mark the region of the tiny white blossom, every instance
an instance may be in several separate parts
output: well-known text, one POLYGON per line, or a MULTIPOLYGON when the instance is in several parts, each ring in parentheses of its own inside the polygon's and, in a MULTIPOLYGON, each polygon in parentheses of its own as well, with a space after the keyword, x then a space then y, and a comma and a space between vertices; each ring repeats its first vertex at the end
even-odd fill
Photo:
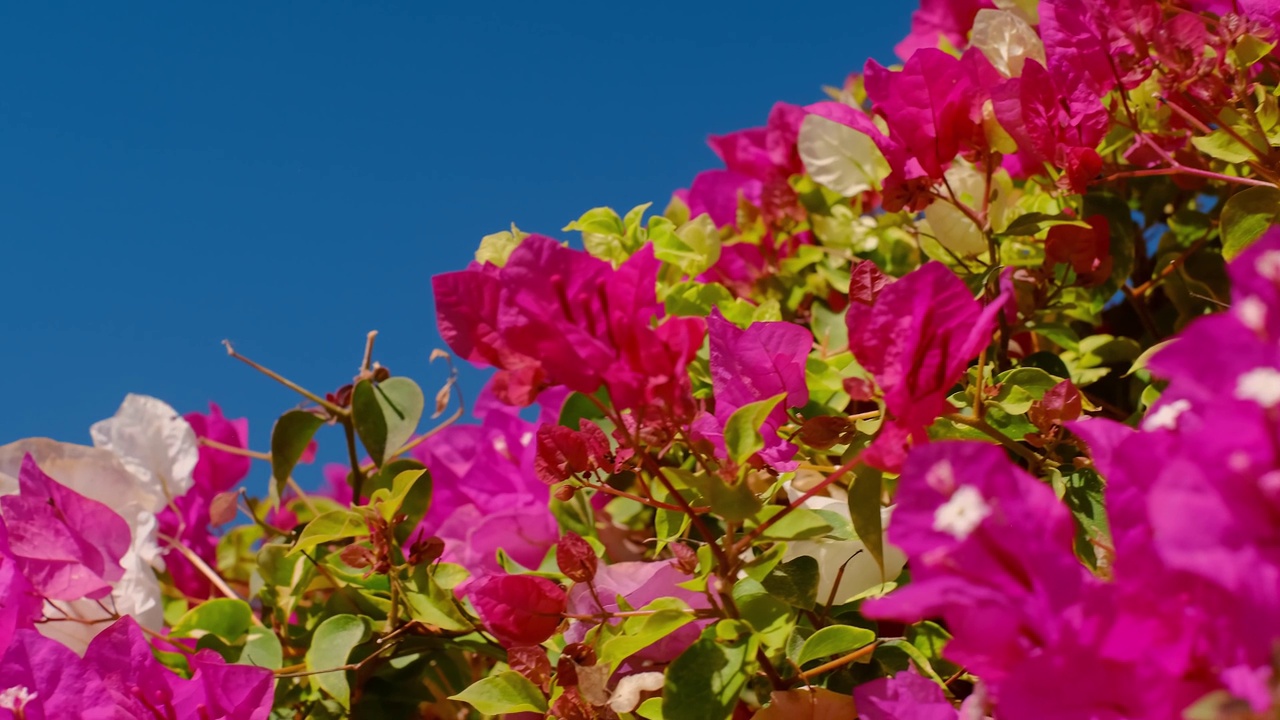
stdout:
POLYGON ((1179 399, 1162 405, 1144 419, 1142 426, 1145 431, 1152 431, 1165 429, 1172 430, 1177 428, 1179 416, 1192 408, 1189 401, 1185 399, 1179 399))
POLYGON ((957 489, 950 499, 936 510, 932 527, 936 531, 944 532, 962 541, 979 526, 983 520, 991 514, 991 509, 977 489, 968 484, 957 489))
POLYGON ((1252 401, 1265 408, 1273 408, 1280 404, 1280 372, 1273 368, 1265 367, 1260 367, 1243 374, 1239 377, 1234 394, 1237 399, 1252 401))
POLYGON ((38 693, 31 691, 24 686, 15 686, 0 692, 0 708, 14 712, 24 709, 27 704, 38 697, 38 693))
POLYGON ((1262 276, 1274 282, 1280 281, 1280 251, 1276 250, 1272 250, 1263 253, 1258 257, 1255 263, 1255 270, 1262 276))
POLYGON ((1255 332, 1262 332, 1265 327, 1267 315, 1267 308, 1264 302, 1254 296, 1248 296, 1236 303, 1234 309, 1242 324, 1255 332))

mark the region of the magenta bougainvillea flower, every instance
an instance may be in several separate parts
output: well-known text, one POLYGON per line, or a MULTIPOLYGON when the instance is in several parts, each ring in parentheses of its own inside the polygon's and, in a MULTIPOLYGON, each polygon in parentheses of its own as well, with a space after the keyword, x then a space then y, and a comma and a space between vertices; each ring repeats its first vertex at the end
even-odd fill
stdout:
MULTIPOLYGON (((478 425, 453 425, 414 450, 414 456, 432 471, 434 499, 421 527, 421 532, 439 537, 445 542, 444 560, 464 565, 475 577, 502 572, 495 553, 500 547, 519 564, 536 569, 559 537, 556 523, 547 506, 550 498, 549 488, 537 477, 535 433, 539 424, 522 419, 515 408, 498 401, 488 389, 476 401, 474 413, 482 422, 478 425)), ((562 397, 550 392, 542 398, 544 421, 558 414, 562 397)))
POLYGON ((948 406, 946 397, 972 359, 990 339, 997 315, 1004 303, 1004 297, 983 308, 956 275, 939 263, 928 263, 895 282, 881 286, 870 308, 859 302, 851 303, 847 316, 850 330, 850 347, 859 363, 872 374, 883 392, 885 404, 891 416, 864 457, 868 463, 888 469, 900 467, 909 441, 924 442, 924 431, 948 406))
POLYGON ((933 681, 920 675, 913 668, 890 677, 882 678, 857 686, 853 691, 859 718, 863 720, 956 720, 958 712, 946 698, 941 687, 933 681))
POLYGON ((203 718, 231 720, 264 720, 270 714, 274 681, 270 669, 228 664, 210 650, 202 650, 190 658, 189 663, 194 675, 189 679, 183 678, 161 665, 156 659, 149 643, 135 622, 126 616, 101 633, 90 643, 83 660, 86 671, 102 681, 119 712, 134 718, 203 718))
POLYGON ((786 397, 772 411, 761 430, 766 446, 759 452, 762 460, 780 470, 794 469, 792 458, 797 450, 796 446, 780 437, 776 431, 786 420, 786 408, 804 406, 810 398, 805 378, 805 364, 813 344, 812 333, 806 328, 789 322, 757 322, 743 330, 726 319, 715 309, 707 321, 710 339, 710 365, 715 397, 715 428, 704 420, 700 428, 701 432, 713 440, 735 411, 745 405, 781 395, 786 397))
POLYGON ((976 443, 942 442, 915 448, 903 472, 888 538, 911 558, 912 583, 884 598, 866 601, 863 611, 870 617, 894 618, 906 621, 941 616, 956 637, 947 647, 948 656, 994 684, 1026 658, 1029 645, 1056 637, 1062 615, 1080 596, 1087 573, 1072 554, 1073 524, 1067 509, 1050 489, 1010 463, 999 447, 976 443))
POLYGON ((17 566, 38 592, 51 600, 97 599, 110 594, 113 583, 125 574, 120 560, 130 548, 131 536, 129 525, 108 506, 89 499, 61 485, 41 471, 29 454, 24 460, 19 476, 20 494, 0 497, 0 511, 8 531, 9 550, 17 566))
MULTIPOLYGON (((210 508, 215 496, 232 488, 249 473, 250 458, 201 444, 193 474, 194 482, 188 491, 168 504, 157 516, 160 534, 179 541, 211 566, 216 565, 215 558, 217 539, 210 530, 210 508)), ((247 448, 248 426, 247 419, 228 420, 216 404, 211 403, 209 413, 188 413, 184 418, 199 438, 207 438, 230 447, 247 448)), ((212 589, 208 578, 193 565, 182 552, 166 546, 164 556, 166 567, 177 587, 190 597, 206 598, 212 589)))
POLYGON ((500 574, 488 576, 470 585, 467 595, 488 631, 507 646, 536 645, 550 637, 561 623, 566 607, 566 593, 561 587, 549 579, 537 576, 500 574))
POLYGON ((986 89, 1001 77, 979 50, 970 48, 960 59, 938 49, 922 49, 912 54, 901 71, 890 71, 872 60, 868 62, 864 72, 867 93, 874 111, 885 119, 890 133, 918 162, 921 168, 935 181, 940 181, 946 168, 960 151, 984 151, 988 145, 982 122, 982 104, 989 98, 986 89))
MULTIPOLYGON (((32 630, 19 630, 0 659, 0 698, 5 701, 0 707, 0 720, 52 720, 56 718, 81 718, 85 720, 116 720, 121 717, 106 685, 75 652, 58 642, 47 638, 32 630)), ((136 715, 144 719, 148 715, 136 715)))
POLYGON ((9 551, 7 526, 0 521, 0 655, 4 652, 12 640, 16 631, 23 629, 33 629, 35 621, 41 618, 43 600, 21 571, 21 567, 9 551))
POLYGON ((656 298, 656 276, 659 266, 649 246, 639 251, 618 268, 543 236, 529 236, 512 252, 504 268, 485 266, 433 277, 441 333, 454 351, 469 360, 499 368, 492 390, 498 398, 515 405, 529 404, 547 387, 560 386, 588 394, 605 385, 615 405, 628 409, 643 419, 677 423, 694 412, 686 368, 703 340, 702 320, 695 318, 669 318, 661 323, 663 311, 656 298))
POLYGON ((919 50, 927 48, 937 48, 943 39, 953 47, 962 47, 974 23, 974 18, 980 9, 996 7, 990 0, 923 0, 919 8, 912 13, 910 34, 895 47, 895 52, 902 60, 907 60, 919 50))

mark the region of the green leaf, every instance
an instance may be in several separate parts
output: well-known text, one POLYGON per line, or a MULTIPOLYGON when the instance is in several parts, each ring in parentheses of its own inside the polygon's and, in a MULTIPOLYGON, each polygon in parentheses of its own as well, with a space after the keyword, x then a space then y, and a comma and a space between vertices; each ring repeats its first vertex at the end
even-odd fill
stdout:
POLYGON ((722 303, 732 303, 734 299, 732 295, 724 286, 717 283, 703 283, 691 280, 677 283, 671 286, 663 297, 666 312, 671 315, 682 316, 704 317, 710 314, 711 310, 722 303))
POLYGON ((248 629, 245 645, 238 661, 239 663, 253 665, 274 670, 281 668, 283 663, 282 647, 279 638, 270 629, 258 626, 253 626, 248 629))
POLYGON ((688 609, 688 604, 674 598, 659 598, 640 609, 654 614, 627 618, 621 625, 621 634, 607 639, 599 650, 598 661, 613 668, 628 657, 654 644, 695 619, 688 609))
POLYGON ((324 513, 307 524, 289 552, 293 554, 309 550, 321 544, 352 538, 368 536, 369 532, 368 526, 363 516, 353 511, 341 509, 324 513))
POLYGON ((200 638, 211 633, 231 644, 240 641, 248 630, 252 621, 252 610, 248 604, 238 599, 228 598, 215 598, 202 603, 186 613, 173 627, 169 634, 173 637, 181 637, 200 638))
POLYGON ((777 653, 779 658, 787 640, 794 630, 796 618, 796 610, 787 603, 769 594, 762 584, 748 578, 739 580, 733 587, 733 597, 740 611, 742 620, 746 621, 753 629, 762 647, 772 655, 777 653))
POLYGON ((1272 187, 1250 187, 1231 196, 1223 206, 1220 219, 1220 229, 1223 245, 1223 255, 1228 260, 1234 259, 1267 230, 1270 226, 1280 221, 1280 189, 1272 187))
POLYGON ((369 618, 346 614, 329 617, 317 627, 305 657, 305 665, 309 672, 318 673, 311 676, 313 686, 317 686, 336 700, 345 708, 350 708, 350 688, 346 670, 336 670, 348 664, 352 650, 358 645, 368 640, 371 634, 371 622, 369 618))
POLYGON ((739 408, 729 417, 724 430, 724 440, 730 458, 736 463, 741 464, 765 446, 760 430, 770 414, 785 398, 787 394, 783 393, 767 399, 748 404, 739 408))
POLYGON ((378 383, 362 379, 353 389, 351 404, 352 420, 356 431, 374 463, 381 467, 385 459, 396 453, 412 436, 422 415, 425 404, 425 397, 420 387, 413 381, 404 377, 393 377, 378 383))
POLYGON ((665 720, 726 720, 732 716, 746 681, 745 665, 748 658, 754 655, 754 644, 744 622, 728 620, 720 622, 706 629, 700 638, 668 666, 663 693, 662 713, 665 720))
POLYGON ((480 263, 489 263, 499 267, 503 267, 514 250, 528 234, 521 231, 513 224, 510 231, 503 231, 485 236, 481 240, 480 245, 475 254, 476 261, 480 263))
POLYGON ((795 661, 797 665, 802 666, 810 661, 835 655, 841 655, 854 651, 875 641, 875 633, 869 629, 844 625, 834 625, 820 629, 805 641, 795 661))
POLYGON ((425 492, 428 502, 430 497, 431 483, 430 475, 425 468, 405 470, 397 474, 392 481, 391 487, 379 489, 370 495, 369 504, 375 507, 384 520, 389 521, 400 512, 401 506, 405 499, 419 484, 422 479, 427 478, 421 485, 426 488, 425 492))
POLYGON ((566 225, 562 231, 577 231, 585 233, 608 234, 620 236, 627 232, 624 222, 613 209, 606 207, 597 207, 586 212, 577 220, 566 225))
POLYGON ((655 697, 645 700, 633 713, 645 720, 665 720, 662 711, 662 697, 655 697))
MULTIPOLYGON (((714 513, 724 519, 734 522, 739 522, 751 517, 761 508, 762 502, 744 480, 730 485, 720 476, 700 473, 683 475, 683 479, 706 499, 714 513)), ((672 517, 665 520, 669 523, 679 519, 672 517)))
POLYGON ((457 608, 453 594, 440 586, 429 573, 426 567, 420 566, 400 575, 404 585, 403 597, 407 613, 412 619, 450 631, 467 631, 473 629, 471 624, 457 608))
POLYGON ((821 537, 832 531, 833 527, 818 512, 805 508, 788 509, 773 505, 764 508, 758 515, 759 524, 763 524, 768 519, 786 511, 786 515, 770 526, 762 533, 761 538, 771 540, 801 540, 821 537))
POLYGON ((1104 485, 1096 472, 1088 468, 1075 471, 1064 477, 1064 488, 1063 499, 1070 510, 1075 522, 1074 544, 1077 555, 1092 568, 1098 568, 1097 546, 1113 547, 1108 518, 1104 501, 1104 485))
POLYGON ((1229 52, 1229 56, 1234 56, 1238 68, 1246 70, 1270 54, 1275 47, 1275 43, 1265 41, 1255 35, 1245 34, 1239 38, 1236 45, 1229 52))
POLYGON ((819 566, 817 560, 810 556, 799 556, 776 567, 762 580, 762 585, 769 594, 793 606, 812 611, 816 603, 819 579, 819 566))
POLYGON ((1129 370, 1125 373, 1125 377, 1146 369, 1151 359, 1161 350, 1167 347, 1176 341, 1176 339, 1169 339, 1155 344, 1143 351, 1132 363, 1129 370))
POLYGON ((716 263, 719 258, 721 250, 721 240, 718 228, 708 215, 704 214, 673 230, 666 228, 662 231, 651 231, 649 239, 653 245, 655 258, 678 268, 690 277, 696 277, 716 263))
POLYGON ((1030 212, 1021 215, 1012 221, 1000 235, 1007 236, 1034 236, 1055 226, 1062 225, 1072 225, 1082 227, 1090 227, 1087 223, 1074 216, 1062 214, 1054 215, 1038 212, 1030 212))
POLYGON ((960 668, 941 657, 946 645, 952 638, 951 634, 934 622, 922 621, 907 628, 906 635, 908 642, 916 648, 936 671, 950 675, 958 672, 960 668))
POLYGON ((324 418, 313 413, 301 410, 291 410, 282 415, 274 424, 271 437, 271 455, 272 471, 274 482, 271 489, 272 496, 276 499, 280 497, 292 471, 310 443, 315 433, 325 422, 324 418))
POLYGON ((888 580, 884 576, 883 522, 881 505, 882 483, 882 472, 865 465, 859 465, 855 470, 855 481, 848 491, 847 503, 855 533, 880 568, 882 580, 888 580))
POLYGON ((1254 147, 1260 150, 1268 147, 1269 143, 1254 131, 1242 126, 1236 126, 1234 135, 1223 128, 1215 129, 1210 135, 1193 137, 1191 141, 1193 146, 1208 156, 1230 163, 1243 163, 1256 158, 1254 147), (1247 143, 1241 143, 1236 137, 1237 135, 1245 139, 1247 143))
POLYGON ((528 679, 514 671, 505 671, 482 679, 449 699, 468 703, 485 716, 495 716, 523 712, 545 713, 547 709, 546 700, 541 691, 528 679))
POLYGON ((397 476, 396 482, 400 482, 402 478, 407 478, 408 486, 401 491, 393 486, 393 497, 399 496, 399 513, 406 518, 395 526, 393 533, 397 541, 403 544, 419 526, 422 519, 428 512, 433 494, 433 481, 430 472, 424 470, 419 476, 408 476, 404 473, 397 476))

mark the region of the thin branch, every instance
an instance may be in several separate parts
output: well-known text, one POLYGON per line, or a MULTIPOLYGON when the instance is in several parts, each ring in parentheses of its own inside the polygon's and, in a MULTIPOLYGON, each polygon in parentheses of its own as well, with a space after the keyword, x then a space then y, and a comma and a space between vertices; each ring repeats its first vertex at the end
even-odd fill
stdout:
POLYGON ((332 415, 336 417, 345 417, 349 415, 349 410, 339 406, 317 395, 271 370, 236 352, 229 340, 222 340, 229 356, 246 364, 263 374, 275 380, 324 408, 332 415))
POLYGON ((805 681, 824 673, 841 667, 871 655, 878 646, 877 641, 873 643, 829 662, 807 671, 801 673, 800 678, 805 681))

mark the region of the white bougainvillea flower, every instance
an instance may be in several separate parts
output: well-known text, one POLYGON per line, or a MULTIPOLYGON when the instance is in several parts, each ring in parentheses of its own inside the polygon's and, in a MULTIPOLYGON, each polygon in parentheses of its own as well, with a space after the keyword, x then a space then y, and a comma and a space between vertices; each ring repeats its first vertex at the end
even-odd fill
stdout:
MULTIPOLYGON (((817 560, 819 569, 818 603, 824 603, 832 596, 836 604, 847 601, 865 591, 897 578, 905 564, 906 558, 902 551, 889 543, 887 538, 883 541, 884 555, 884 573, 861 541, 796 541, 789 543, 783 561, 788 561, 801 556, 809 556, 817 560), (841 581, 833 597, 832 592, 838 575, 841 581), (839 569, 845 565, 842 575, 839 569)), ((830 511, 850 518, 847 498, 841 489, 833 487, 829 490, 833 496, 815 496, 805 501, 802 506, 808 509, 830 511)), ((887 528, 893 508, 884 508, 881 513, 882 527, 887 528)), ((802 494, 787 483, 785 488, 792 502, 802 494)))
MULTIPOLYGON (((24 455, 29 453, 44 472, 65 487, 111 507, 130 525, 131 546, 120 562, 124 569, 124 575, 114 583, 108 606, 135 618, 140 625, 158 631, 163 625, 160 586, 154 570, 163 567, 156 539, 156 523, 152 495, 144 490, 138 479, 114 454, 102 449, 60 442, 45 438, 31 438, 0 446, 0 496, 19 492, 17 478, 24 455)), ((39 632, 61 642, 77 652, 83 652, 90 640, 109 623, 110 616, 94 601, 81 600, 45 605, 45 615, 52 618, 68 615, 84 620, 104 620, 95 624, 70 621, 42 623, 38 627, 39 632)))
POLYGON ((95 423, 90 429, 94 446, 107 450, 117 456, 127 469, 137 477, 143 491, 151 497, 146 507, 153 513, 158 512, 171 500, 185 494, 194 482, 193 475, 198 458, 198 442, 194 430, 180 414, 165 402, 149 396, 128 394, 114 417, 95 423))
POLYGON ((870 136, 856 129, 812 113, 802 120, 798 136, 797 148, 806 170, 815 182, 845 197, 852 197, 868 190, 879 189, 890 172, 889 164, 870 136))
MULTIPOLYGON (((939 244, 960 256, 971 256, 986 252, 988 248, 986 236, 970 215, 976 216, 983 206, 983 199, 988 191, 986 175, 967 163, 958 162, 945 171, 945 184, 940 187, 940 192, 947 194, 954 193, 956 202, 969 209, 968 214, 952 203, 944 200, 934 201, 924 211, 929 230, 939 244)), ((994 230, 1002 230, 1007 226, 1011 205, 1012 182, 1007 173, 1002 169, 992 175, 991 200, 986 208, 994 230)))
POLYGON ((977 11, 971 35, 971 45, 981 51, 995 69, 1007 78, 1020 77, 1026 60, 1034 60, 1042 66, 1047 65, 1044 44, 1032 26, 1015 12, 985 8, 977 11))

